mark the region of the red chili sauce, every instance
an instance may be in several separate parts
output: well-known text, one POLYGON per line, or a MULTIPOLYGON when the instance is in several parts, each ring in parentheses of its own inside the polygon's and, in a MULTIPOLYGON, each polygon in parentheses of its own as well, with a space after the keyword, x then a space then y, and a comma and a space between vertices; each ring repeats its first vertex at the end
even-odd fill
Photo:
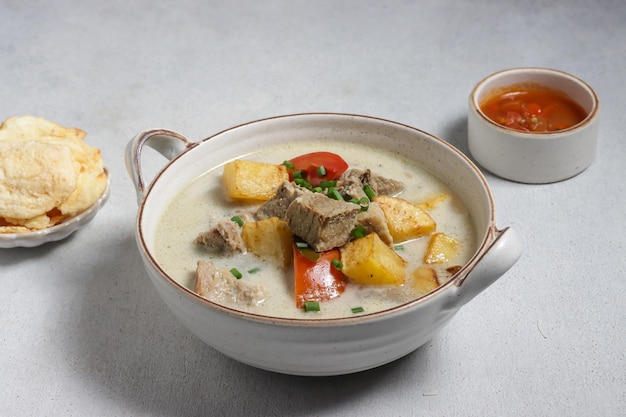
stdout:
POLYGON ((489 94, 488 98, 482 102, 480 107, 483 113, 494 122, 505 127, 526 132, 551 132, 569 128, 581 122, 588 115, 583 108, 563 93, 537 85, 514 85, 503 89, 499 89, 493 94, 489 94))

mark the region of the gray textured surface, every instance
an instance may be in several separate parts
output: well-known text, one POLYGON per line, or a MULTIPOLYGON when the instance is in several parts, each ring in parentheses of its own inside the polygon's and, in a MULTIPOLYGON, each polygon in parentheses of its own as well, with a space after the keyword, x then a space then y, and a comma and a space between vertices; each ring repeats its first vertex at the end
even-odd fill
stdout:
MULTIPOLYGON (((157 416, 229 415, 246 416, 473 416, 622 416, 626 405, 626 210, 624 125, 626 121, 626 3, 621 0, 590 2, 576 1, 325 1, 48 1, 13 0, 0 2, 0 119, 29 113, 88 131, 87 142, 100 147, 114 180, 111 199, 90 225, 67 240, 37 248, 0 250, 0 415, 157 416), (122 151, 130 138, 143 129, 166 126, 196 140, 239 123, 268 116, 307 111, 340 111, 383 117, 424 129, 467 151, 465 119, 468 93, 477 81, 495 70, 518 66, 548 66, 579 75, 597 90, 602 106, 601 137, 596 161, 586 172, 566 182, 542 186, 511 183, 487 174, 496 199, 499 226, 514 226, 524 238, 525 253, 515 268, 466 306, 431 342, 396 363, 357 375, 314 379, 273 374, 239 364, 210 349, 178 324, 146 278, 134 241, 135 192, 125 170, 122 151)), ((164 160, 146 152, 145 171, 156 170, 164 160)))

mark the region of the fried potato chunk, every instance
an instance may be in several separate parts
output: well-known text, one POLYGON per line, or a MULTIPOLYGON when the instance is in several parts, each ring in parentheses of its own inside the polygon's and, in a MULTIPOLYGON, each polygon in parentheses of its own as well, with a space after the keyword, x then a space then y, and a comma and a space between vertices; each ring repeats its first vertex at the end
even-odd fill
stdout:
POLYGON ((397 243, 425 236, 435 231, 436 224, 432 217, 418 206, 400 198, 382 195, 376 197, 375 200, 380 206, 385 215, 390 233, 395 243, 397 243))
POLYGON ((443 233, 439 232, 431 235, 428 245, 426 253, 424 257, 424 263, 429 264, 440 264, 449 262, 458 252, 460 246, 460 242, 454 238, 443 233))
POLYGON ((420 266, 412 272, 413 286, 418 292, 422 294, 426 294, 432 291, 437 288, 439 284, 436 271, 434 268, 426 266, 420 266))
POLYGON ((383 242, 376 233, 371 233, 365 237, 353 240, 340 248, 341 255, 341 259, 343 266, 342 272, 347 276, 350 281, 365 285, 402 285, 405 280, 407 262, 396 253, 393 249, 383 242))
POLYGON ((223 179, 224 187, 229 197, 236 200, 266 201, 275 195, 278 188, 282 183, 289 180, 289 175, 285 166, 273 164, 243 160, 235 160, 228 163, 224 166, 223 179))
POLYGON ((418 204, 419 208, 426 212, 430 212, 440 204, 449 199, 450 195, 446 193, 441 193, 432 197, 425 201, 418 204))
POLYGON ((79 213, 93 205, 106 189, 107 180, 100 150, 84 143, 85 132, 76 128, 67 128, 42 118, 29 116, 7 118, 0 126, 0 233, 15 233, 43 229, 79 213))
POLYGON ((278 265, 283 268, 287 268, 293 263, 292 237, 292 233, 287 224, 287 223, 275 217, 271 217, 263 220, 245 223, 242 228, 242 237, 248 250, 258 256, 269 259, 278 265))

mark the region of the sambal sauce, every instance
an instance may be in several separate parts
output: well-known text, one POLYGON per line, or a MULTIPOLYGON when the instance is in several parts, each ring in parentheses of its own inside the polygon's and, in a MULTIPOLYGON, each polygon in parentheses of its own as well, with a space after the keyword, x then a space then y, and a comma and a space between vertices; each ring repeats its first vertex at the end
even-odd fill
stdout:
POLYGON ((519 85, 508 87, 489 97, 480 105, 481 110, 486 116, 499 125, 516 130, 530 132, 553 132, 569 128, 581 122, 587 115, 584 109, 578 104, 561 92, 539 86, 519 85))

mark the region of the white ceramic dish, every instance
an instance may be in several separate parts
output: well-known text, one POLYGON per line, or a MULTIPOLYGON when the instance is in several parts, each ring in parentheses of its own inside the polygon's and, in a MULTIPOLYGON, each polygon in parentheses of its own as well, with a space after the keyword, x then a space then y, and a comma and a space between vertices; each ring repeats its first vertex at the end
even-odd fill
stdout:
POLYGON ((599 121, 599 102, 594 90, 582 80, 570 74, 558 70, 543 68, 515 68, 497 72, 488 76, 478 83, 469 96, 468 123, 468 143, 470 152, 479 164, 491 172, 503 178, 524 183, 552 183, 570 178, 584 171, 594 160, 597 146, 599 121), (480 106, 483 101, 492 91, 513 85, 530 83, 538 84, 564 93, 580 105, 588 115, 582 122, 568 129, 545 133, 522 132, 501 126, 490 119, 481 111, 480 106))
POLYGON ((484 177, 468 158, 447 143, 427 133, 405 125, 371 117, 341 114, 299 114, 266 119, 234 127, 198 142, 191 142, 178 133, 160 129, 142 132, 128 143, 126 155, 127 168, 137 191, 139 206, 136 229, 138 248, 151 281, 176 317, 195 334, 212 347, 237 360, 261 368, 282 373, 302 375, 335 375, 362 371, 393 361, 413 351, 433 337, 454 315, 461 307, 503 275, 517 261, 522 251, 516 232, 510 229, 501 230, 496 227, 493 198, 484 177), (155 229, 165 208, 182 188, 207 170, 224 162, 265 147, 311 140, 315 138, 358 142, 398 152, 415 160, 454 190, 465 203, 473 218, 478 236, 477 250, 472 258, 450 281, 426 296, 395 308, 380 312, 339 319, 288 319, 244 313, 212 303, 179 284, 164 272, 153 252, 155 229), (144 146, 155 148, 170 160, 148 186, 144 182, 141 170, 141 153, 144 146))
POLYGON ((66 238, 92 220, 108 199, 110 192, 110 182, 111 180, 110 173, 105 169, 107 177, 107 184, 105 190, 96 203, 86 210, 71 218, 63 222, 51 227, 37 231, 24 233, 10 234, 0 234, 0 248, 31 247, 36 247, 46 243, 58 241, 66 238))

